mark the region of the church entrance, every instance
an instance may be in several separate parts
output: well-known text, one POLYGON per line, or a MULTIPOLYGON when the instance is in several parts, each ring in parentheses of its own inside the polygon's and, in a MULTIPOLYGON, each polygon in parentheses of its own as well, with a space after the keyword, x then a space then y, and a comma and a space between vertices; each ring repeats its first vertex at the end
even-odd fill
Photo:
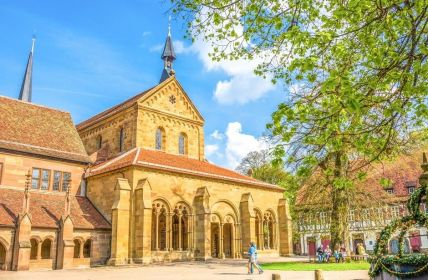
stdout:
POLYGON ((219 223, 211 223, 211 256, 214 258, 220 258, 219 251, 219 223))
POLYGON ((233 256, 232 229, 232 224, 228 223, 227 223, 223 225, 223 242, 224 254, 226 258, 232 258, 233 256))
POLYGON ((5 269, 6 257, 6 249, 2 243, 0 241, 0 270, 4 270, 5 269))

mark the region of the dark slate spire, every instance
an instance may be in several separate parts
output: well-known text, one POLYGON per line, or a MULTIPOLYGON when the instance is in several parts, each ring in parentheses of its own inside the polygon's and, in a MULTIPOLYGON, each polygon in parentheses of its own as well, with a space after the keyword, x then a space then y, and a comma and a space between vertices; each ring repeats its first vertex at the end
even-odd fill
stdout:
POLYGON ((164 60, 164 68, 161 76, 160 83, 171 76, 175 73, 173 69, 172 68, 173 62, 176 58, 176 57, 173 46, 171 35, 171 29, 169 25, 169 27, 168 36, 167 36, 164 47, 161 57, 162 60, 164 60))
POLYGON ((32 42, 32 46, 30 51, 26 68, 20 92, 19 99, 24 101, 31 102, 32 94, 32 76, 33 58, 35 39, 33 35, 32 42))

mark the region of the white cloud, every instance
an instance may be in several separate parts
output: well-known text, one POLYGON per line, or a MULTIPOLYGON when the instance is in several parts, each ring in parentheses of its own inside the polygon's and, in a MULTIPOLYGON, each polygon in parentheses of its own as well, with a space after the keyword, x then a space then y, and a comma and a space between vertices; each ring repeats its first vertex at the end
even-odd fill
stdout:
POLYGON ((201 40, 197 40, 191 47, 193 52, 197 53, 199 59, 201 60, 206 71, 219 71, 224 73, 229 77, 226 80, 218 81, 214 93, 214 97, 220 104, 233 104, 235 103, 242 104, 259 99, 275 88, 275 87, 270 81, 269 77, 264 79, 254 74, 254 70, 263 60, 260 58, 256 58, 252 60, 242 60, 244 59, 230 61, 228 60, 217 62, 212 61, 208 54, 212 52, 212 48, 209 42, 205 42, 201 40))
POLYGON ((215 153, 219 150, 219 146, 215 144, 208 144, 210 145, 205 145, 205 155, 208 157, 212 156, 215 153))
POLYGON ((226 135, 227 141, 225 151, 227 161, 227 165, 231 168, 236 168, 240 162, 249 152, 262 150, 268 148, 268 143, 262 138, 257 138, 252 135, 243 133, 241 123, 237 122, 233 122, 228 124, 225 135, 226 135))
POLYGON ((224 138, 224 134, 221 133, 217 130, 214 131, 214 132, 210 134, 210 138, 211 137, 214 139, 218 140, 222 140, 224 138))

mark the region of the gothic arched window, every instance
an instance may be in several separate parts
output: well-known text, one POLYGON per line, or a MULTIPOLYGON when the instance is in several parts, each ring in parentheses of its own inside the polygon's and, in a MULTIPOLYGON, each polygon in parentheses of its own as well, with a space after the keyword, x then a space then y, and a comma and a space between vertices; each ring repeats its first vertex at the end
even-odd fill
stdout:
POLYGON ((121 128, 119 134, 119 150, 120 152, 124 151, 124 136, 125 138, 124 128, 121 128))
POLYGON ((187 154, 187 137, 185 133, 180 133, 178 141, 179 145, 179 154, 183 155, 187 154))
POLYGON ((155 148, 158 150, 165 150, 165 132, 163 128, 159 127, 156 131, 155 148))

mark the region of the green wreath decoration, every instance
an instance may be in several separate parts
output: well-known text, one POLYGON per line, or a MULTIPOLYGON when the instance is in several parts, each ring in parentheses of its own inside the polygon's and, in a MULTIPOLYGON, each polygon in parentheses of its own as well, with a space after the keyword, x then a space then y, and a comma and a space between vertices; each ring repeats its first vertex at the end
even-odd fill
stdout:
POLYGON ((382 270, 387 272, 392 275, 404 278, 409 278, 418 276, 428 272, 428 255, 419 253, 417 254, 404 254, 404 237, 408 229, 416 225, 428 227, 428 215, 420 211, 420 205, 424 196, 428 193, 428 185, 424 185, 415 190, 408 200, 407 205, 410 214, 407 216, 393 220, 390 224, 383 229, 376 243, 374 250, 374 255, 368 259, 371 264, 369 275, 372 278, 376 277, 382 270), (398 254, 394 256, 388 255, 388 242, 394 232, 396 232, 399 231, 398 240, 398 245, 399 247, 398 254), (394 269, 394 265, 407 265, 417 267, 416 271, 406 272, 399 271, 394 269))

